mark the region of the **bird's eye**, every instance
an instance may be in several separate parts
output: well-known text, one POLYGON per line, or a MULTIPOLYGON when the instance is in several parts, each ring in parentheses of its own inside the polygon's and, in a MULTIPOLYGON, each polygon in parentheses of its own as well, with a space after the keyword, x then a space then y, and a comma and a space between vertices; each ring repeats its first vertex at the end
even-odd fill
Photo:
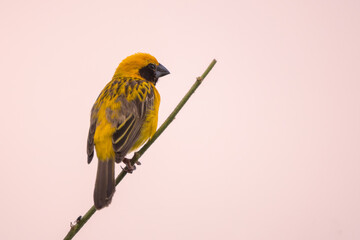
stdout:
POLYGON ((153 70, 157 69, 155 68, 157 67, 153 64, 149 64, 149 68, 153 70))

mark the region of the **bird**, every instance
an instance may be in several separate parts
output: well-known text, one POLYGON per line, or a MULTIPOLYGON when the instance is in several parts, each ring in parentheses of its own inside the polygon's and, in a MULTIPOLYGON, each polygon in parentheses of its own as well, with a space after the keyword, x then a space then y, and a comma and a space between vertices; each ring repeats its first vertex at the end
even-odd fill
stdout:
POLYGON ((118 66, 111 80, 100 93, 91 110, 90 117, 90 124, 87 142, 87 161, 89 165, 94 157, 94 148, 95 148, 98 161, 94 192, 93 197, 94 205, 97 210, 104 208, 110 204, 115 191, 115 163, 125 163, 127 171, 131 173, 135 168, 125 156, 129 153, 137 149, 149 140, 157 130, 158 114, 160 99, 160 95, 155 86, 159 78, 171 73, 153 56, 147 53, 136 53, 125 58, 118 66))

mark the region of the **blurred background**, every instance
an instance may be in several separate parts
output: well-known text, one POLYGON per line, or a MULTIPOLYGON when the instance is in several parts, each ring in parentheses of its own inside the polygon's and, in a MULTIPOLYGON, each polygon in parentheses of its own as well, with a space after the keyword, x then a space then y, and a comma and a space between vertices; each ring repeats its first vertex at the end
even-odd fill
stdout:
POLYGON ((96 171, 96 161, 88 165, 86 159, 86 146, 90 109, 101 90, 111 78, 121 60, 136 52, 149 52, 172 73, 160 80, 157 86, 162 98, 159 120, 161 124, 214 57, 219 62, 175 120, 141 159, 142 165, 118 186, 111 205, 95 214, 74 239, 82 239, 285 239, 360 239, 360 24, 360 2, 355 0, 335 1, 229 1, 58 1, 5 1, 0 2, 0 22, 2 35, 0 39, 0 70, 1 132, 0 149, 2 161, 0 180, 1 239, 63 239, 70 227, 70 222, 86 212, 93 203, 92 197, 96 171))

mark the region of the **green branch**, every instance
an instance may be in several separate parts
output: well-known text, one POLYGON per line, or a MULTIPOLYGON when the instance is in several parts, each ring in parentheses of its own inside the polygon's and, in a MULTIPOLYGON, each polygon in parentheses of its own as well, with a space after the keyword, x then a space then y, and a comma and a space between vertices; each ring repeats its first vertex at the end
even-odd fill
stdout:
MULTIPOLYGON (((187 93, 182 99, 173 111, 148 142, 137 152, 136 152, 131 160, 131 164, 134 165, 138 160, 153 143, 163 132, 174 119, 177 114, 182 108, 191 96, 199 86, 214 66, 216 62, 215 58, 210 64, 203 74, 199 77, 198 77, 196 81, 187 93)), ((81 219, 80 216, 76 221, 75 225, 71 224, 71 228, 67 235, 65 236, 64 240, 68 240, 73 238, 76 234, 90 218, 96 211, 95 206, 92 206, 81 219)), ((125 176, 126 176, 127 172, 123 170, 119 174, 116 179, 116 185, 118 185, 125 176)))

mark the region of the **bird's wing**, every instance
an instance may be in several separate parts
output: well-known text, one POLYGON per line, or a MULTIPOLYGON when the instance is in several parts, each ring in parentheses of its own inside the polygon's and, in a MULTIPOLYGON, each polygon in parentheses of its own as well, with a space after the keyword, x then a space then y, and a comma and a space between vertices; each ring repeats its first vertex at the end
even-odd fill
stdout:
POLYGON ((150 84, 145 81, 134 81, 128 84, 132 85, 128 89, 126 96, 120 95, 117 99, 120 103, 120 109, 114 114, 113 112, 109 112, 109 115, 113 116, 112 122, 114 122, 116 129, 113 135, 113 148, 115 152, 115 155, 117 162, 122 161, 123 159, 138 139, 140 135, 142 127, 146 119, 147 111, 152 109, 154 100, 154 90, 150 84))
POLYGON ((94 155, 94 136, 96 128, 97 120, 97 118, 95 117, 94 106, 91 112, 91 116, 90 125, 87 142, 87 150, 88 162, 89 164, 92 160, 94 155))

